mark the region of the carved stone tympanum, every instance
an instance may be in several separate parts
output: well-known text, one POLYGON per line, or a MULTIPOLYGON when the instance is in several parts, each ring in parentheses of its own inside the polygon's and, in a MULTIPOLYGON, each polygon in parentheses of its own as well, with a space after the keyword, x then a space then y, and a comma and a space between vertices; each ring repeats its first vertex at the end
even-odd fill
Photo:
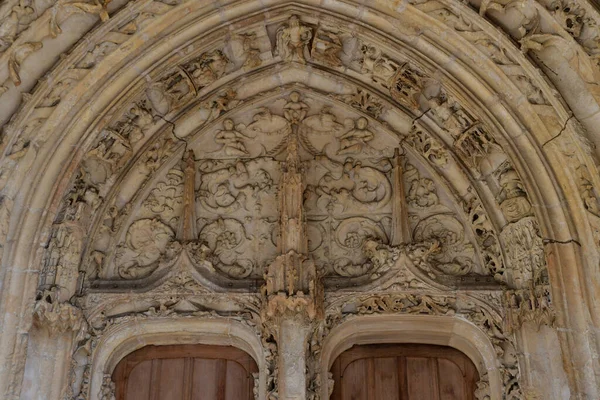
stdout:
POLYGON ((56 1, 6 0, 0 7, 0 309, 0 398, 113 399, 118 395, 112 373, 119 356, 142 345, 204 342, 239 346, 255 358, 261 370, 254 375, 254 396, 270 400, 326 400, 333 390, 329 369, 341 348, 372 342, 419 341, 458 346, 477 364, 476 399, 598 398, 596 347, 596 277, 600 233, 596 130, 600 113, 598 15, 586 2, 496 1, 320 2, 297 0, 196 2, 189 0, 64 0, 56 1))

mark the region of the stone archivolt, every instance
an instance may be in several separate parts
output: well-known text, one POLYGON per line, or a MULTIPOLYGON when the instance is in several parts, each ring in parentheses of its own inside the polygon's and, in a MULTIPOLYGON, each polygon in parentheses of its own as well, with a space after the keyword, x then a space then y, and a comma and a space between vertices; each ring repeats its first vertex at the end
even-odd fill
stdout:
MULTIPOLYGON (((72 158, 67 159, 48 212, 53 221, 43 226, 44 246, 35 268, 40 271, 39 296, 34 309, 34 329, 48 327, 50 334, 90 330, 76 337, 68 394, 74 398, 88 398, 93 353, 106 332, 124 321, 172 318, 233 319, 250 327, 264 344, 266 398, 289 398, 291 389, 282 349, 295 355, 283 338, 297 325, 314 357, 305 363, 308 376, 301 398, 321 398, 326 377, 318 375, 320 347, 329 330, 356 315, 397 314, 434 315, 466 319, 486 333, 496 352, 505 399, 525 399, 525 383, 517 333, 527 324, 553 326, 557 317, 551 299, 552 275, 547 266, 544 244, 570 241, 541 238, 555 235, 556 227, 539 205, 542 178, 536 179, 542 161, 528 162, 514 146, 534 152, 534 134, 548 141, 576 134, 553 90, 516 49, 490 35, 489 27, 461 6, 432 1, 406 5, 410 12, 451 34, 454 46, 464 43, 497 80, 505 83, 504 99, 493 105, 485 84, 458 82, 448 71, 438 72, 420 49, 364 26, 349 26, 347 17, 327 12, 318 18, 299 7, 274 8, 266 19, 235 20, 230 31, 220 26, 202 36, 202 40, 183 40, 144 73, 144 77, 128 75, 127 87, 80 128, 87 131, 72 158), (514 110, 517 97, 523 110, 514 110)), ((49 37, 64 35, 66 21, 79 14, 105 21, 84 48, 82 44, 33 92, 4 130, 0 215, 9 219, 18 187, 14 184, 40 163, 52 141, 71 129, 60 117, 80 110, 72 104, 103 79, 109 59, 121 68, 132 41, 182 10, 175 1, 150 1, 113 13, 122 3, 58 2, 48 10, 47 27, 49 37)), ((542 12, 538 3, 522 12, 522 24, 509 33, 520 40, 522 50, 539 55, 558 41, 541 22, 550 16, 582 45, 585 54, 577 54, 579 73, 597 74, 597 66, 587 66, 594 54, 591 11, 563 6, 542 12)), ((24 82, 23 65, 42 48, 42 37, 18 36, 44 10, 23 0, 0 21, 0 50, 6 53, 8 74, 2 90, 9 96, 24 82)), ((572 161, 564 174, 573 176, 584 215, 597 216, 596 174, 585 146, 574 145, 564 151, 572 161)), ((481 15, 504 15, 517 12, 516 3, 484 2, 477 7, 481 15)), ((477 398, 489 398, 489 383, 483 373, 477 398)), ((100 397, 111 399, 113 386, 107 377, 100 397)), ((416 28, 408 23, 398 34, 412 36, 416 28)), ((574 381, 571 390, 590 391, 574 381)))

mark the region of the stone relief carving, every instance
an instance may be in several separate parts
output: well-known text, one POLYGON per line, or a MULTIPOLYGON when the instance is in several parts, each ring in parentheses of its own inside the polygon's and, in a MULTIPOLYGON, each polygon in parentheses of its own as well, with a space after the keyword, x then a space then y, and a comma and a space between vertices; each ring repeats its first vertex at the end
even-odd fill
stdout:
MULTIPOLYGON (((248 200, 259 191, 267 190, 278 182, 278 176, 250 166, 245 158, 256 160, 251 143, 254 135, 264 132, 295 136, 302 151, 319 155, 314 159, 329 163, 329 177, 321 179, 317 197, 335 212, 349 202, 354 207, 362 207, 367 202, 369 211, 377 210, 392 190, 390 186, 390 167, 356 160, 345 161, 344 157, 363 157, 375 153, 377 133, 363 116, 351 119, 352 125, 338 122, 336 115, 324 108, 317 114, 312 114, 308 100, 290 96, 289 105, 280 116, 268 110, 256 115, 257 120, 247 126, 233 122, 233 118, 222 121, 221 130, 215 133, 214 142, 221 147, 213 156, 216 160, 198 167, 200 187, 195 194, 207 203, 197 207, 204 211, 211 209, 217 214, 205 220, 203 215, 197 222, 198 244, 204 245, 202 260, 210 260, 215 267, 220 263, 228 275, 245 278, 257 268, 252 263, 242 264, 232 261, 231 253, 242 253, 243 242, 252 239, 242 226, 248 221, 237 218, 223 218, 224 208, 234 205, 240 209, 254 209, 264 207, 260 202, 248 200), (314 145, 314 137, 320 133, 335 132, 333 143, 339 144, 339 148, 331 154, 325 146, 314 145), (229 186, 210 174, 216 171, 216 165, 227 169, 227 173, 240 175, 238 181, 229 186), (238 185, 254 173, 260 174, 248 190, 238 185), (348 182, 356 179, 361 184, 348 187, 348 182), (332 160, 327 158, 335 153, 340 158, 332 160), (298 133, 293 134, 293 125, 298 126, 298 133), (209 196, 199 194, 206 189, 209 196), (224 159, 232 160, 228 164, 224 159)), ((371 272, 373 276, 378 276, 393 268, 401 252, 396 247, 387 245, 391 224, 384 219, 375 223, 366 218, 361 221, 353 220, 337 227, 337 242, 346 248, 356 249, 365 264, 334 265, 334 272, 343 277, 361 276, 371 272)), ((87 165, 84 179, 87 184, 100 185, 110 180, 122 167, 121 162, 138 142, 142 141, 155 124, 153 114, 158 111, 149 99, 147 103, 137 103, 123 116, 122 125, 114 124, 114 131, 108 134, 125 148, 122 153, 105 152, 102 147, 94 149, 89 158, 103 167, 87 165), (116 133, 125 140, 119 142, 116 133)), ((163 193, 159 191, 179 193, 184 182, 172 177, 172 183, 153 193, 153 199, 147 201, 147 207, 156 215, 136 221, 153 221, 155 216, 171 208, 173 217, 156 224, 151 235, 164 237, 145 251, 140 251, 147 243, 142 242, 123 250, 142 253, 151 259, 158 255, 158 261, 170 250, 168 243, 175 242, 180 204, 179 195, 163 193), (162 250, 163 241, 167 242, 162 250)), ((531 216, 530 205, 521 183, 513 170, 500 175, 498 200, 507 220, 512 223, 531 216)), ((456 224, 437 216, 414 231, 416 240, 426 242, 435 236, 436 241, 420 251, 427 254, 426 261, 434 260, 440 263, 438 246, 451 247, 460 236, 459 228, 441 234, 436 227, 442 226, 446 229, 456 224)), ((191 81, 196 90, 205 82, 222 77, 227 66, 227 56, 219 52, 197 60, 196 65, 185 72, 192 76, 191 81)), ((408 184, 407 203, 414 208, 434 207, 440 199, 433 189, 433 181, 427 178, 417 178, 408 184)), ((422 130, 411 139, 420 146, 426 158, 444 164, 444 147, 436 148, 435 141, 422 130)), ((322 55, 314 45, 321 32, 316 31, 309 57, 318 62, 335 65, 339 51, 335 39, 329 37, 330 43, 323 46, 322 55)), ((458 136, 463 135, 460 115, 461 105, 449 105, 449 113, 437 112, 438 123, 451 132, 456 129, 458 136)), ((471 143, 472 138, 461 138, 460 148, 469 149, 470 164, 480 166, 482 162, 478 154, 489 145, 475 132, 476 146, 471 143), (462 144, 469 141, 469 146, 462 144)), ((406 92, 399 91, 404 98, 413 99, 420 93, 420 82, 410 77, 410 71, 404 70, 402 77, 391 74, 388 80, 396 76, 400 88, 408 88, 406 92)), ((369 115, 380 115, 376 107, 358 93, 346 98, 354 101, 353 106, 369 115)), ((527 312, 541 308, 542 296, 533 307, 519 305, 527 303, 525 294, 515 292, 513 302, 519 310, 524 309, 522 320, 529 318, 527 312)), ((284 299, 272 309, 273 313, 288 311, 299 305, 308 306, 301 296, 295 300, 284 299)), ((87 202, 94 210, 102 199, 97 190, 90 187, 87 202)), ((232 107, 226 101, 214 100, 215 119, 232 107)), ((444 270, 450 274, 461 274, 467 270, 461 265, 455 269, 444 270)), ((293 295, 295 286, 287 279, 287 295, 293 295)), ((138 262, 123 270, 153 265, 156 261, 143 265, 138 262)), ((280 142, 287 152, 292 141, 287 139, 280 142)), ((276 224, 274 220, 266 220, 266 232, 276 224)), ((437 107, 449 101, 433 98, 437 107)), ((272 244, 273 240, 268 235, 261 239, 272 244)), ((307 243, 308 248, 314 250, 315 243, 307 243)), ((137 230, 133 223, 128 229, 133 232, 137 230)), ((281 159, 273 167, 284 165, 281 159)), ((272 156, 279 156, 282 152, 273 152, 272 156)), ((173 105, 179 101, 175 94, 173 105)), ((135 240, 128 238, 126 242, 130 244, 135 240)), ((431 308, 425 300, 426 305, 420 307, 431 308)), ((310 237, 318 237, 312 231, 310 237)), ((327 41, 323 35, 319 40, 327 41)), ((175 169, 171 175, 178 175, 175 169)), ((307 199, 301 200, 307 206, 307 199)), ((110 231, 119 230, 113 226, 110 231)), ((431 265, 421 267, 431 269, 431 265)), ((284 262, 297 262, 290 259, 284 262)), ((184 82, 185 77, 178 75, 184 82)), ((103 264, 103 259, 96 264, 103 264)))
POLYGON ((112 378, 109 374, 105 374, 103 378, 102 386, 100 390, 100 400, 116 400, 115 392, 116 388, 116 386, 114 382, 113 383, 112 378))
POLYGON ((311 56, 314 61, 324 64, 330 67, 339 67, 343 65, 340 55, 343 51, 344 46, 341 38, 338 33, 331 29, 319 28, 316 33, 312 45, 311 56))
POLYGON ((191 78, 194 84, 196 91, 211 84, 224 75, 230 62, 226 55, 225 56, 221 50, 214 50, 216 51, 207 52, 202 54, 198 57, 184 65, 182 67, 191 78))
POLYGON ((332 97, 336 98, 369 115, 375 118, 377 118, 383 113, 386 108, 381 100, 367 91, 361 89, 357 89, 354 93, 338 95, 332 95, 332 97))
POLYGON ((132 224, 128 230, 125 244, 120 245, 116 252, 116 262, 119 274, 122 278, 133 279, 148 275, 158 267, 158 263, 167 250, 167 246, 174 237, 174 233, 168 226, 156 219, 144 219, 139 220, 132 224))
POLYGON ((545 258, 542 239, 539 234, 539 228, 536 221, 533 217, 526 217, 518 221, 508 224, 501 232, 500 237, 506 249, 510 249, 507 255, 507 265, 509 276, 505 278, 512 282, 515 287, 526 287, 530 281, 538 281, 538 277, 546 274, 545 258))
MULTIPOLYGON (((528 202, 526 194, 520 193, 521 189, 517 187, 509 187, 514 184, 518 186, 518 183, 512 182, 510 176, 506 177, 508 178, 500 177, 500 179, 506 179, 505 183, 508 188, 504 188, 505 185, 501 184, 502 189, 502 194, 498 196, 498 201, 501 205, 505 202, 508 202, 502 209, 506 208, 505 215, 506 219, 511 223, 519 222, 521 218, 529 218, 531 215, 527 206, 528 202), (509 201, 515 199, 515 201, 509 201)), ((410 200, 409 200, 411 207, 419 206, 420 207, 424 207, 429 206, 434 203, 435 195, 432 195, 431 192, 426 190, 427 185, 425 181, 417 183, 412 195, 409 193, 410 200)), ((428 133, 421 131, 418 139, 414 138, 416 144, 418 142, 422 149, 422 154, 427 154, 426 159, 444 160, 443 156, 438 155, 445 149, 436 149, 432 144, 434 142, 428 133)), ((248 152, 246 142, 249 137, 244 138, 236 136, 238 141, 232 140, 229 134, 223 134, 220 140, 222 140, 223 149, 225 149, 229 144, 231 148, 242 147, 248 152)), ((369 259, 376 260, 381 260, 386 259, 377 252, 383 250, 385 245, 378 243, 375 241, 370 241, 364 248, 368 248, 369 254, 373 254, 369 259)), ((583 195, 586 206, 592 213, 593 200, 588 200, 593 197, 589 193, 593 192, 589 187, 589 185, 582 180, 583 195)), ((24 139, 22 142, 14 147, 14 152, 10 154, 16 158, 21 158, 29 146, 24 139)), ((93 189, 90 188, 86 196, 89 196, 89 200, 85 204, 97 204, 96 196, 102 197, 93 189)), ((541 101, 539 93, 532 89, 527 96, 531 103, 540 103, 541 101)), ((123 136, 132 135, 131 144, 132 148, 136 141, 135 137, 139 137, 139 132, 134 126, 133 133, 127 134, 119 133, 123 136)), ((575 26, 573 32, 580 36, 581 33, 581 26, 579 22, 575 22, 575 26)), ((501 54, 494 58, 499 64, 503 62, 506 63, 508 62, 501 54)), ((445 127, 448 131, 452 131, 451 126, 459 126, 461 125, 451 121, 445 127)), ((316 60, 319 62, 325 63, 325 61, 318 61, 318 56, 316 56, 312 47, 310 58, 316 60)), ((174 233, 177 229, 171 225, 175 222, 166 222, 164 223, 170 227, 174 233)), ((80 65, 90 66, 98 61, 86 61, 86 63, 80 65)), ((360 102, 357 102, 357 108, 368 110, 370 107, 362 107, 360 102)), ((92 180, 96 181, 97 180, 102 181, 106 179, 102 178, 86 178, 91 182, 92 180)), ((131 114, 130 118, 133 120, 136 118, 141 119, 144 117, 131 114)), ((332 49, 336 49, 335 40, 331 38, 332 49)), ((519 79, 517 74, 517 80, 524 87, 526 86, 525 82, 519 79)), ((241 156, 233 154, 229 156, 233 159, 242 157, 241 156)), ((112 225, 111 230, 118 230, 118 225, 112 225)), ((527 304, 527 300, 519 300, 519 304, 527 304)), ((539 306, 523 306, 527 309, 536 308, 539 306)), ((108 155, 104 158, 110 159, 117 156, 108 155)), ((242 132, 247 132, 243 129, 239 129, 239 134, 244 135, 242 132)), ((315 30, 315 41, 318 36, 318 32, 315 30)), ((161 205, 161 207, 167 207, 162 205, 168 202, 165 200, 161 205)), ((482 47, 488 47, 488 44, 481 44, 482 47)), ((526 298, 524 294, 519 294, 523 299, 526 298)), ((53 103, 55 102, 49 100, 48 106, 53 103)), ((113 177, 113 172, 109 173, 106 174, 113 177)), ((177 201, 177 196, 173 196, 173 200, 177 201)), ((382 69, 381 76, 386 76, 382 69)), ((535 300, 541 305, 542 300, 535 300)), ((470 207, 469 209, 476 209, 476 206, 470 207)), ((223 125, 223 131, 226 131, 226 127, 223 125)), ((356 152, 351 154, 361 154, 361 152, 356 152)), ((107 169, 113 171, 113 166, 107 169)), ((337 50, 331 54, 338 54, 337 50)), ((311 116, 308 116, 303 120, 305 121, 311 116)), ((322 149, 317 149, 317 152, 324 150, 322 149)), ((446 125, 443 121, 440 125, 446 125)), ((288 129, 287 125, 282 129, 288 129)), ((422 178, 419 180, 425 180, 428 178, 422 178)), ((111 216, 110 220, 117 219, 112 217, 111 216)), ((381 230, 385 231, 385 225, 381 230)), ((98 55, 102 53, 99 49, 98 55)), ((332 55, 330 59, 335 60, 332 55)), ((413 189, 411 184, 409 190, 413 189)), ((368 140, 365 142, 370 142, 373 140, 368 140)), ((564 21, 568 20, 566 16, 564 21)), ((505 55, 505 57, 510 58, 509 56, 505 55)), ((217 114, 221 114, 220 110, 217 114)), ((337 123, 336 121, 332 121, 333 123, 337 123)), ((106 178, 107 182, 110 178, 106 178)), ((156 211, 156 213, 160 213, 160 211, 156 211)), ((521 306, 516 307, 521 309, 521 306)), ((127 126, 130 125, 128 121, 127 126)), ((118 170, 120 167, 114 169, 118 170)), ((172 185, 179 187, 175 184, 172 185)), ((180 215, 175 212, 174 214, 180 215)), ((357 123, 359 121, 355 119, 357 123)), ((169 202, 171 199, 169 196, 169 202)), ((93 206, 94 208, 98 206, 93 206)))
POLYGON ((309 44, 313 35, 313 29, 305 25, 303 25, 298 16, 292 15, 286 23, 277 29, 276 40, 276 53, 286 62, 298 62, 304 64, 310 57, 309 44))
POLYGON ((109 17, 106 7, 109 1, 99 0, 86 1, 70 0, 58 0, 53 6, 51 10, 50 27, 50 32, 53 38, 62 33, 59 21, 63 21, 67 19, 72 15, 78 13, 84 13, 97 14, 102 21, 107 21, 109 17))
MULTIPOLYGON (((501 362, 499 367, 504 381, 504 394, 505 398, 524 399, 519 382, 519 371, 515 348, 514 339, 503 331, 503 325, 502 316, 486 304, 489 299, 478 298, 467 295, 452 296, 446 295, 407 292, 405 293, 382 293, 363 295, 335 295, 328 298, 325 316, 322 322, 315 327, 309 341, 309 350, 314 356, 309 366, 307 381, 311 382, 310 391, 314 398, 320 398, 320 385, 317 383, 325 377, 317 378, 320 363, 321 347, 324 339, 333 328, 360 315, 381 314, 448 315, 464 318, 475 324, 487 334, 494 346, 501 362)), ((478 382, 476 395, 478 399, 490 399, 489 383, 487 374, 483 374, 478 382)))
POLYGON ((262 64, 261 53, 257 41, 257 34, 254 32, 250 32, 237 35, 239 39, 242 43, 242 51, 245 58, 243 63, 242 68, 249 70, 258 67, 262 64))
MULTIPOLYGON (((315 198, 334 212, 343 212, 347 204, 370 211, 381 209, 391 195, 390 166, 361 160, 347 160, 343 158, 375 155, 377 148, 377 132, 364 117, 351 118, 352 125, 338 122, 339 117, 325 107, 315 115, 308 101, 297 96, 290 96, 289 104, 281 115, 267 109, 255 114, 256 120, 247 125, 234 123, 235 117, 218 122, 220 129, 214 133, 214 141, 220 148, 211 156, 215 159, 198 162, 199 179, 195 195, 196 207, 202 214, 195 223, 198 232, 196 245, 204 246, 200 260, 207 260, 230 276, 245 278, 258 269, 252 262, 237 262, 233 259, 243 254, 244 243, 255 239, 256 235, 245 232, 246 217, 224 218, 229 211, 262 209, 266 206, 256 199, 263 192, 280 193, 274 188, 280 177, 274 170, 295 163, 304 164, 307 160, 282 160, 281 155, 289 151, 292 140, 287 138, 266 157, 253 165, 257 154, 251 142, 255 135, 265 133, 296 138, 300 151, 316 155, 314 165, 331 170, 318 183, 315 198), (334 131, 332 143, 339 145, 328 148, 313 138, 334 131), (226 170, 231 182, 215 174, 221 168, 226 170), (268 157, 280 157, 271 166, 268 157), (348 182, 354 180, 360 182, 353 187, 348 182), (206 218, 207 210, 213 214, 206 218)), ((375 222, 354 217, 338 223, 335 241, 364 259, 364 264, 336 264, 333 271, 341 277, 379 276, 395 266, 402 253, 397 245, 390 246, 391 224, 386 218, 375 222)), ((126 239, 123 253, 137 252, 153 260, 149 265, 140 259, 128 270, 151 266, 171 251, 169 244, 184 246, 183 241, 176 240, 183 201, 181 171, 175 168, 162 187, 153 189, 145 205, 152 214, 129 225, 128 231, 137 231, 136 222, 154 221, 157 216, 171 212, 172 216, 144 228, 152 232, 149 236, 161 236, 158 245, 142 241, 131 247, 134 237, 126 239)), ((96 148, 89 158, 103 167, 88 166, 84 180, 87 184, 102 185, 120 170, 131 149, 144 139, 156 122, 153 113, 159 113, 160 101, 153 103, 149 98, 146 103, 136 103, 107 136, 122 136, 124 152, 115 154, 96 148)), ((465 237, 461 235, 462 226, 437 214, 414 230, 415 240, 422 241, 418 254, 425 254, 421 269, 443 268, 446 274, 459 275, 469 271, 464 265, 442 261, 439 246, 446 251, 465 237), (448 232, 440 232, 440 226, 448 232)), ((493 140, 478 131, 463 136, 463 128, 468 128, 461 119, 461 106, 445 98, 430 98, 438 110, 431 111, 438 124, 459 137, 459 145, 470 164, 480 169, 490 146, 494 148, 493 140)), ((508 222, 515 223, 531 216, 529 200, 513 169, 499 175, 498 201, 508 222)), ((196 64, 185 71, 191 77, 187 82, 181 73, 177 85, 198 90, 224 75, 229 63, 224 52, 217 51, 195 60, 196 64)), ((377 74, 387 81, 395 77, 399 98, 416 107, 422 84, 418 79, 423 77, 408 68, 397 75, 398 68, 385 79, 385 62, 381 61, 377 74)), ((302 48, 303 59, 336 66, 341 47, 333 33, 316 30, 309 59, 302 48)), ((426 209, 438 205, 440 199, 430 178, 419 178, 408 183, 407 203, 412 208, 426 209)), ((417 143, 423 156, 443 167, 447 159, 446 150, 426 132, 415 130, 407 143, 417 143)), ((362 91, 345 97, 356 108, 371 116, 380 116, 382 110, 362 91)), ((288 313, 297 306, 309 307, 309 299, 299 296, 293 299, 276 297, 270 313, 288 313)), ((526 294, 515 292, 512 301, 524 321, 547 299, 542 296, 533 307, 527 306, 526 294)), ((227 104, 233 97, 226 94, 209 103, 215 119, 235 106, 227 104)), ((413 308, 392 308, 390 312, 418 312, 421 308, 427 312, 440 312, 425 298, 413 308)), ((95 210, 102 199, 97 189, 89 188, 87 203, 95 210)), ((177 88, 173 90, 167 109, 173 110, 172 104, 184 103, 177 88)), ((309 252, 315 250, 321 230, 310 231, 309 252)), ((296 288, 294 278, 283 278, 288 296, 292 296, 296 288)), ((263 221, 266 233, 277 224, 273 217, 263 221)), ((159 308, 148 316, 166 316, 169 311, 159 308)), ((109 217, 110 231, 114 233, 120 229, 113 222, 116 217, 109 217)), ((272 236, 263 233, 261 240, 274 247, 272 236)), ((307 209, 306 216, 310 221, 309 198, 299 200, 307 209)), ((285 257, 284 263, 298 263, 293 257, 285 257)), ((104 260, 99 251, 97 264, 102 265, 104 260)), ((251 54, 252 44, 244 44, 251 54)), ((313 194, 307 188, 302 196, 313 194)), ((470 204, 468 210, 475 210, 476 206, 470 204)), ((485 392, 485 380, 480 384, 485 392)), ((455 255, 466 253, 462 250, 455 255)))
MULTIPOLYGON (((465 227, 455 219, 450 210, 441 206, 432 179, 417 176, 410 165, 401 180, 408 180, 405 193, 407 206, 415 210, 411 230, 417 247, 383 251, 407 217, 400 216, 402 208, 393 211, 392 158, 381 157, 381 140, 366 118, 346 119, 342 125, 330 108, 323 106, 315 115, 310 101, 294 91, 277 112, 264 107, 258 109, 249 123, 236 123, 229 117, 214 129, 214 150, 202 150, 206 159, 193 163, 198 174, 190 207, 194 209, 194 233, 190 239, 198 249, 190 250, 197 265, 237 279, 261 276, 260 270, 276 257, 277 182, 281 180, 280 169, 287 163, 283 157, 290 145, 313 160, 301 161, 302 167, 309 172, 303 198, 309 235, 308 251, 314 255, 317 267, 326 276, 379 278, 394 267, 403 253, 427 277, 434 279, 444 274, 452 275, 497 273, 503 262, 485 253, 485 264, 477 267, 474 248, 465 235, 465 227), (255 141, 258 135, 268 140, 255 141), (396 256, 383 256, 386 251, 396 256), (359 218, 356 213, 370 216, 359 218)), ((171 170, 149 193, 134 223, 129 224, 118 245, 112 237, 120 231, 123 219, 130 212, 121 206, 109 207, 94 249, 90 254, 91 279, 138 279, 149 276, 161 266, 171 265, 185 246, 177 234, 184 210, 183 184, 185 173, 178 167, 171 170), (111 275, 107 250, 116 244, 120 250, 114 259, 117 275, 111 275)), ((87 185, 101 185, 122 167, 109 164, 129 155, 129 150, 114 156, 97 148, 88 157, 88 164, 104 165, 104 169, 93 166, 93 174, 85 174, 87 185)), ((114 126, 122 132, 141 119, 155 121, 136 104, 114 126)), ((427 142, 417 142, 432 157, 444 158, 443 148, 429 138, 427 142)), ((158 167, 163 156, 150 152, 148 157, 151 172, 158 167)), ((483 249, 492 248, 490 235, 478 230, 483 249)), ((128 139, 111 142, 128 144, 131 133, 106 137, 128 139)), ((519 196, 507 195, 500 193, 509 203, 519 196)))
POLYGON ((85 320, 81 309, 65 301, 61 301, 58 288, 55 286, 51 288, 38 293, 34 307, 34 326, 47 331, 51 335, 69 332, 74 332, 77 338, 81 338, 87 332, 87 324, 85 320))

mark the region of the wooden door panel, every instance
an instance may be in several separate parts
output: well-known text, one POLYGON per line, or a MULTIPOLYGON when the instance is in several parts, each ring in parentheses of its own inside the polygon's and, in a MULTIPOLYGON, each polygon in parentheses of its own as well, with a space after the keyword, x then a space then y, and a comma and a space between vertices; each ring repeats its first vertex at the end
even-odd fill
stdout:
POLYGON ((463 376, 460 370, 454 362, 446 359, 438 359, 438 374, 439 378, 440 400, 459 400, 467 398, 468 395, 466 391, 466 384, 458 385, 457 382, 464 382, 463 376))
POLYGON ((246 373, 243 367, 239 364, 235 362, 231 361, 227 361, 227 372, 225 382, 225 400, 232 400, 245 399, 249 398, 248 395, 248 385, 240 384, 245 381, 246 373))
POLYGON ((258 371, 256 364, 250 356, 242 351, 229 346, 181 345, 183 346, 149 346, 132 353, 120 361, 112 376, 116 386, 116 400, 249 400, 253 398, 253 373, 258 371))
POLYGON ((367 388, 365 385, 365 378, 368 373, 368 366, 366 362, 358 362, 349 365, 344 374, 345 378, 343 384, 344 399, 355 400, 369 400, 367 396, 367 388))
POLYGON ((218 395, 218 385, 213 384, 218 381, 217 377, 219 372, 217 365, 219 360, 194 359, 192 393, 192 400, 216 399, 218 395))
POLYGON ((150 381, 146 378, 151 375, 152 367, 152 361, 148 360, 140 363, 132 370, 128 380, 132 383, 127 387, 126 398, 129 400, 145 400, 149 398, 150 394, 150 381))
POLYGON ((374 371, 373 372, 375 380, 374 385, 374 399, 399 400, 399 385, 397 359, 396 357, 387 357, 385 358, 372 358, 374 371))
POLYGON ((370 345, 366 346, 356 346, 339 356, 332 367, 335 382, 332 400, 474 400, 474 393, 478 375, 475 367, 465 355, 454 349, 438 346, 414 345, 370 345))

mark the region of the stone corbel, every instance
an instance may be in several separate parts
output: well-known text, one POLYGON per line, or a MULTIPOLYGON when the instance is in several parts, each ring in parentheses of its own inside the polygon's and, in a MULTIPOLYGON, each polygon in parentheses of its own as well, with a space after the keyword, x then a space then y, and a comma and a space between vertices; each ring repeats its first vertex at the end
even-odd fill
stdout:
POLYGON ((34 307, 33 324, 34 326, 46 331, 51 335, 72 332, 76 333, 77 337, 84 335, 87 330, 87 323, 80 308, 67 302, 63 302, 59 301, 57 288, 53 287, 40 293, 34 307))

